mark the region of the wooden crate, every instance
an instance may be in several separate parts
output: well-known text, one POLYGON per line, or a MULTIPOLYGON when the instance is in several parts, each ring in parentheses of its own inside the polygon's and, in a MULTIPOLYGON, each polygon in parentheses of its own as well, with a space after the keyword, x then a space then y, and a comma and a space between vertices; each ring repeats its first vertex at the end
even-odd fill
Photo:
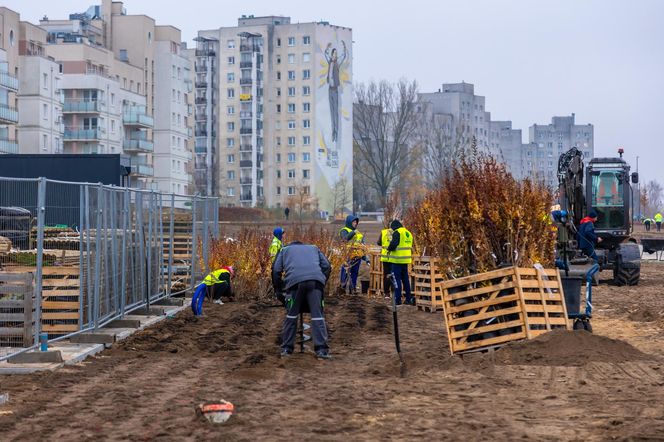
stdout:
MULTIPOLYGON (((42 267, 42 326, 42 330, 49 333, 50 339, 80 330, 79 318, 80 312, 80 290, 79 267, 75 266, 66 267, 60 266, 42 267)), ((36 273, 35 267, 9 267, 7 270, 13 273, 23 273, 27 272, 36 273)))
POLYGON ((382 263, 380 260, 381 250, 372 249, 370 252, 370 281, 368 295, 371 296, 383 296, 383 276, 382 263))
POLYGON ((539 271, 535 269, 511 267, 443 282, 439 284, 442 292, 444 313, 451 354, 456 354, 490 348, 523 339, 529 339, 556 328, 570 328, 564 301, 561 282, 556 269, 539 271))
POLYGON ((21 347, 28 347, 33 345, 35 329, 35 304, 33 280, 33 273, 0 272, 0 346, 21 347))
POLYGON ((443 276, 438 270, 438 259, 433 257, 423 256, 414 256, 410 273, 412 280, 412 290, 416 300, 416 304, 419 310, 434 312, 443 310, 443 296, 440 284, 444 280, 443 276))

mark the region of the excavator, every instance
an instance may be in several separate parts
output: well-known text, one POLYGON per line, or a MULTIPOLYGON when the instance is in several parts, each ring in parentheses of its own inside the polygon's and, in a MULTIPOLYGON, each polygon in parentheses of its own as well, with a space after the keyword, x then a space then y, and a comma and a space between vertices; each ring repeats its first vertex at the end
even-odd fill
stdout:
POLYGON ((640 251, 636 240, 632 236, 631 200, 632 196, 631 183, 638 183, 638 173, 630 173, 630 167, 623 158, 624 149, 620 148, 618 158, 593 158, 584 168, 583 153, 575 147, 560 156, 558 166, 559 192, 559 209, 551 213, 557 228, 556 265, 560 269, 568 315, 573 322, 573 328, 593 332, 590 320, 592 316, 592 285, 598 282, 599 271, 608 269, 613 271, 613 282, 617 285, 637 285, 640 277, 640 251), (579 228, 581 221, 592 209, 598 214, 594 232, 600 240, 595 246, 596 261, 582 252, 579 247, 579 228), (581 284, 585 279, 585 309, 581 311, 581 284))

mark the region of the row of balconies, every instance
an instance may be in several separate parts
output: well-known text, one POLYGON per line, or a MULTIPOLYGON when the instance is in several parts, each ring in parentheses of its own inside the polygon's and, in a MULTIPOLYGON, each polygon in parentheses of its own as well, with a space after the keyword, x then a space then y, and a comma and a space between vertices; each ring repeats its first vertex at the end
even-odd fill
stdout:
POLYGON ((207 57, 212 56, 212 57, 216 55, 216 53, 214 49, 209 48, 207 49, 196 49, 194 54, 198 57, 207 57))

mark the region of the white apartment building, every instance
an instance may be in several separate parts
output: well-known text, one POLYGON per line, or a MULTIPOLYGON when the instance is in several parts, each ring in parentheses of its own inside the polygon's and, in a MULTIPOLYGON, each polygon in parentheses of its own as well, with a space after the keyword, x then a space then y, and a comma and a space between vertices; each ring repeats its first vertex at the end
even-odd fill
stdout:
POLYGON ((0 154, 5 153, 14 154, 18 152, 17 133, 17 125, 19 121, 19 114, 17 106, 17 96, 19 85, 18 76, 19 66, 19 15, 15 12, 4 7, 0 7, 0 154))
POLYGON ((292 24, 289 17, 270 16, 264 17, 243 16, 238 21, 238 26, 198 32, 196 57, 196 151, 196 185, 202 193, 219 195, 226 205, 283 207, 301 203, 303 210, 318 209, 332 211, 332 191, 339 180, 347 180, 348 202, 352 199, 352 30, 325 22, 292 24))

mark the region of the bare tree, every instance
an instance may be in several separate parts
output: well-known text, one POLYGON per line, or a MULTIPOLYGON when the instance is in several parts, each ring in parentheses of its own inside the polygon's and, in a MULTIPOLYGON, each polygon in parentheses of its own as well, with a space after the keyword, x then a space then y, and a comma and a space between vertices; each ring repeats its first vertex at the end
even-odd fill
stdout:
POLYGON ((332 203, 333 211, 333 217, 336 217, 337 212, 341 212, 342 216, 344 208, 346 208, 350 201, 351 197, 348 193, 349 193, 348 184, 348 180, 345 176, 338 179, 335 183, 332 189, 331 199, 332 203))
POLYGON ((409 158, 409 149, 415 138, 418 117, 416 108, 417 92, 417 83, 402 79, 394 85, 384 80, 377 83, 373 81, 366 85, 361 83, 355 87, 355 99, 353 123, 354 128, 353 132, 354 150, 367 167, 356 168, 355 172, 365 177, 370 185, 376 190, 382 205, 384 206, 390 188, 408 166, 409 158))
POLYGON ((301 182, 294 187, 295 193, 288 198, 288 206, 293 208, 298 211, 298 215, 300 222, 302 219, 303 213, 314 209, 318 204, 317 198, 312 195, 310 189, 310 185, 301 182))
POLYGON ((654 180, 650 180, 646 185, 646 189, 648 206, 647 207, 650 213, 650 216, 662 210, 663 200, 662 202, 663 192, 662 185, 658 182, 654 180))

